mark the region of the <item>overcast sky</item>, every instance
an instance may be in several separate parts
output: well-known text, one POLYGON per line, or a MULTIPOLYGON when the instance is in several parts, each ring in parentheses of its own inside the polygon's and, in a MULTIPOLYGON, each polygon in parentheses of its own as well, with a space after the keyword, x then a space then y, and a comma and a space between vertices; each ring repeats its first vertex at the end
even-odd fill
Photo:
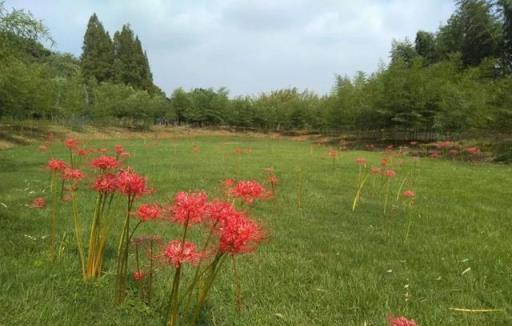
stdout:
POLYGON ((92 13, 96 12, 100 20, 111 35, 125 23, 130 23, 148 54, 155 83, 167 93, 180 86, 186 89, 197 87, 227 87, 232 95, 253 94, 274 89, 291 87, 306 88, 321 93, 327 93, 333 85, 335 74, 352 76, 358 70, 370 73, 376 70, 380 62, 387 63, 392 39, 414 38, 418 29, 434 31, 452 14, 454 7, 452 0, 253 0, 88 0, 6 0, 6 8, 28 9, 48 26, 56 43, 55 49, 79 56, 87 21, 92 13))

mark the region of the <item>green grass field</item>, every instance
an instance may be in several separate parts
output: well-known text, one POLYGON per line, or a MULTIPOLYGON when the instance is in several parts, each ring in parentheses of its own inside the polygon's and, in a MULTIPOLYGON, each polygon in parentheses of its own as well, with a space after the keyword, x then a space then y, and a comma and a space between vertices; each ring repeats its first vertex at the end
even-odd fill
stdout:
MULTIPOLYGON (((149 178, 149 184, 157 190, 152 199, 169 200, 177 191, 204 190, 212 197, 220 195, 220 183, 225 178, 265 180, 264 168, 273 167, 279 179, 277 196, 274 200, 256 203, 251 214, 266 227, 270 236, 257 252, 239 259, 244 307, 240 315, 234 308, 234 289, 232 273, 228 264, 210 294, 203 320, 204 325, 385 325, 387 315, 404 315, 424 325, 512 325, 512 319, 512 167, 492 164, 457 162, 424 158, 418 162, 413 187, 417 203, 410 212, 413 220, 409 241, 403 243, 408 214, 401 208, 390 209, 384 217, 382 196, 370 178, 356 212, 351 211, 358 175, 357 157, 364 157, 377 166, 385 153, 347 151, 339 154, 335 166, 327 154, 329 149, 304 142, 276 139, 220 136, 170 139, 159 141, 91 141, 87 146, 112 148, 118 142, 132 153, 129 164, 149 178), (490 312, 460 312, 449 308, 480 309, 498 309, 490 312), (235 147, 252 148, 252 153, 239 156, 234 154, 235 147), (191 150, 195 144, 201 149, 197 154, 191 150)), ((32 200, 48 191, 49 174, 44 168, 49 154, 37 151, 37 146, 22 146, 0 152, 0 325, 163 325, 161 302, 167 301, 172 269, 162 267, 157 276, 155 299, 150 306, 144 305, 133 295, 120 308, 111 305, 114 288, 115 248, 119 233, 115 229, 108 244, 104 275, 99 280, 86 283, 81 281, 69 204, 64 205, 60 215, 61 255, 53 265, 47 260, 50 226, 49 209, 37 210, 29 207, 32 200)), ((144 225, 138 234, 159 234, 167 241, 179 233, 175 225, 161 222, 144 225)), ((410 169, 410 162, 403 167, 395 167, 398 174, 392 184, 391 204, 396 206, 396 192, 403 177, 410 169)), ((78 196, 84 196, 82 211, 93 210, 93 194, 82 190, 78 196)), ((59 144, 56 155, 65 158, 66 150, 59 144)))

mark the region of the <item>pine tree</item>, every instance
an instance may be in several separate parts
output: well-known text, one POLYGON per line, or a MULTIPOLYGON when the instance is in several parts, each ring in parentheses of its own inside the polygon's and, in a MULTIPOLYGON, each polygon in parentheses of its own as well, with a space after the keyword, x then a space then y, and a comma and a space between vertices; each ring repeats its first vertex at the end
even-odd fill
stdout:
POLYGON ((112 42, 110 37, 99 20, 95 13, 90 17, 84 37, 83 47, 82 48, 83 52, 81 56, 81 66, 84 77, 88 79, 94 78, 99 82, 112 80, 113 76, 112 66, 113 64, 113 51, 112 42))

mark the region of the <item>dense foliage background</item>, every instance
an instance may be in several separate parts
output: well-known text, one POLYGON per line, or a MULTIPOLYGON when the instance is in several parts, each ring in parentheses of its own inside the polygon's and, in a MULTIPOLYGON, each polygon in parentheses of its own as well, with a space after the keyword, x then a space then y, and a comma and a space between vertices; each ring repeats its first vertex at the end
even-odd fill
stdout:
POLYGON ((79 123, 102 123, 143 128, 155 123, 200 126, 228 126, 266 130, 293 130, 297 129, 325 132, 380 130, 401 130, 416 132, 465 132, 470 131, 497 132, 510 130, 512 124, 512 0, 457 0, 456 10, 447 22, 435 32, 418 31, 414 42, 407 39, 393 42, 390 53, 390 63, 372 74, 358 73, 353 77, 337 76, 330 94, 320 95, 307 90, 301 91, 295 88, 276 90, 254 96, 230 97, 228 89, 175 89, 168 98, 153 82, 149 63, 141 42, 129 25, 125 25, 111 38, 95 14, 91 15, 84 38, 81 58, 52 51, 42 45, 52 41, 48 30, 28 12, 21 10, 8 10, 0 2, 0 115, 1 119, 47 119, 79 123))

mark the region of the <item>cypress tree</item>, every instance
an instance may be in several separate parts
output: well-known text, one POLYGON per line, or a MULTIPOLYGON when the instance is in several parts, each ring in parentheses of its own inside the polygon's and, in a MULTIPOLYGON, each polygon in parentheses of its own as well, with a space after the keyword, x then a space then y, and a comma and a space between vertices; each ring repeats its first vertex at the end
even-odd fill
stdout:
POLYGON ((152 92, 155 87, 153 84, 152 77, 147 56, 143 49, 139 38, 135 36, 129 25, 124 25, 121 31, 114 34, 114 56, 115 54, 114 64, 115 80, 122 83, 126 84, 138 89, 142 89, 152 92))
POLYGON ((82 49, 83 51, 80 60, 82 71, 85 78, 94 78, 99 82, 112 80, 113 76, 112 66, 113 64, 113 49, 112 42, 110 37, 99 20, 96 14, 93 14, 90 18, 86 30, 82 49))

